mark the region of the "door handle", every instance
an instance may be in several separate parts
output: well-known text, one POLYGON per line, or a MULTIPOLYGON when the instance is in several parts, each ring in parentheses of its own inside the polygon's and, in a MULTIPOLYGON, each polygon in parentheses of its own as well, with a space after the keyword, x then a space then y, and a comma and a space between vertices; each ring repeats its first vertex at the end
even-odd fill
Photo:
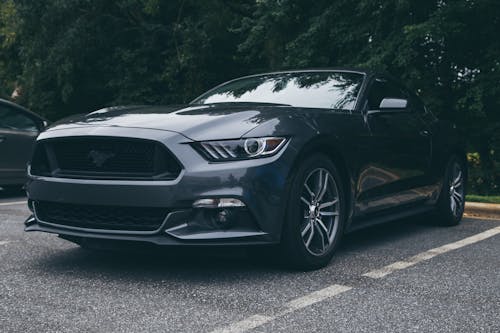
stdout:
POLYGON ((420 135, 426 137, 430 135, 430 132, 427 130, 421 130, 419 133, 420 135))
POLYGON ((2 136, 0 136, 0 143, 4 143, 2 142, 6 141, 6 137, 2 136))

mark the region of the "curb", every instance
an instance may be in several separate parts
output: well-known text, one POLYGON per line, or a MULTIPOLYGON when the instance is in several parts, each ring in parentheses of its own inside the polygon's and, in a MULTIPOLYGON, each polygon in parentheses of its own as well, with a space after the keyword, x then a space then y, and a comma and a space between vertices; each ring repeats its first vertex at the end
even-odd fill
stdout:
POLYGON ((464 214, 470 216, 474 216, 490 218, 500 219, 500 204, 479 203, 477 202, 465 202, 465 209, 464 214))

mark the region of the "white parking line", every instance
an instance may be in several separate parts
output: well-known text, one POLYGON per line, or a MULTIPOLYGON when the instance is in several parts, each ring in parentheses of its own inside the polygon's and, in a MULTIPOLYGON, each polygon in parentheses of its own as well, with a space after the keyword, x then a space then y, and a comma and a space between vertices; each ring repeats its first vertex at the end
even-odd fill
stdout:
POLYGON ((311 293, 293 300, 284 304, 284 309, 271 316, 257 314, 223 328, 212 331, 212 333, 239 333, 254 329, 285 315, 296 311, 340 294, 353 288, 352 287, 335 284, 323 289, 311 293))
POLYGON ((379 269, 373 270, 362 275, 371 278, 378 279, 386 276, 394 272, 414 265, 418 263, 432 258, 438 255, 484 240, 500 233, 500 227, 496 227, 470 237, 429 250, 411 257, 405 260, 396 262, 379 269))
POLYGON ((11 243, 11 241, 0 241, 0 246, 5 245, 11 243))
POLYGON ((1 206, 16 205, 25 204, 28 202, 26 201, 18 201, 14 202, 4 202, 0 203, 0 207, 1 206))
MULTIPOLYGON (((353 288, 352 287, 334 284, 328 287, 311 293, 293 300, 284 304, 282 310, 273 315, 266 315, 256 314, 222 328, 216 329, 211 333, 239 333, 248 331, 256 328, 283 316, 340 294, 353 288)), ((499 226, 461 240, 438 247, 421 253, 411 257, 406 260, 393 263, 382 268, 371 271, 362 275, 368 277, 376 279, 382 278, 390 274, 395 271, 404 269, 423 261, 428 260, 438 255, 487 239, 500 233, 500 226, 499 226)))
POLYGON ((230 333, 245 332, 258 327, 272 321, 275 317, 266 316, 262 315, 254 315, 241 321, 232 324, 224 328, 218 329, 211 332, 213 333, 230 333))

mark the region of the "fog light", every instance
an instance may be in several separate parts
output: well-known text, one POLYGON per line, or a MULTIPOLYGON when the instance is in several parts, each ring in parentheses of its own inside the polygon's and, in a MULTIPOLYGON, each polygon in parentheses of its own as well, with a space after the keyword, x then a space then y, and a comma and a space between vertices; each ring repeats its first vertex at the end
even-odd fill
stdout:
POLYGON ((222 224, 227 222, 229 213, 227 210, 221 210, 217 215, 217 221, 222 224))
POLYGON ((224 229, 226 229, 230 227, 234 219, 230 211, 226 209, 223 209, 215 214, 214 219, 216 224, 220 227, 224 229))
POLYGON ((193 208, 228 208, 241 207, 245 207, 245 204, 241 201, 237 199, 233 198, 209 198, 205 199, 200 199, 194 202, 193 204, 193 208))

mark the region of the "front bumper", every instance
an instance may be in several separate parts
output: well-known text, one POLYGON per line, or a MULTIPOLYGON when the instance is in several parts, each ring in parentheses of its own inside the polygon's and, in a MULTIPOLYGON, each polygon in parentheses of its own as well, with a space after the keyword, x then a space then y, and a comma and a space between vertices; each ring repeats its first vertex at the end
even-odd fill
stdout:
MULTIPOLYGON (((101 180, 75 179, 30 176, 27 186, 28 198, 35 212, 26 222, 26 231, 42 231, 72 237, 149 242, 160 245, 192 245, 267 244, 279 242, 286 204, 288 182, 287 177, 294 158, 294 150, 286 147, 274 156, 260 159, 220 163, 210 163, 200 156, 189 144, 190 140, 180 134, 166 131, 146 129, 133 129, 133 137, 157 141, 165 145, 177 158, 183 166, 183 170, 175 180, 163 181, 101 180), (148 233, 120 230, 77 228, 41 220, 36 213, 36 202, 45 202, 124 207, 162 207, 170 212, 159 229, 148 233), (224 228, 215 226, 211 221, 204 221, 203 214, 197 209, 192 208, 193 201, 205 198, 235 198, 245 203, 245 216, 249 217, 243 224, 238 221, 224 228)), ((94 127, 89 131, 89 127, 44 132, 38 140, 68 136, 102 136, 129 137, 132 129, 117 127, 94 127)))

